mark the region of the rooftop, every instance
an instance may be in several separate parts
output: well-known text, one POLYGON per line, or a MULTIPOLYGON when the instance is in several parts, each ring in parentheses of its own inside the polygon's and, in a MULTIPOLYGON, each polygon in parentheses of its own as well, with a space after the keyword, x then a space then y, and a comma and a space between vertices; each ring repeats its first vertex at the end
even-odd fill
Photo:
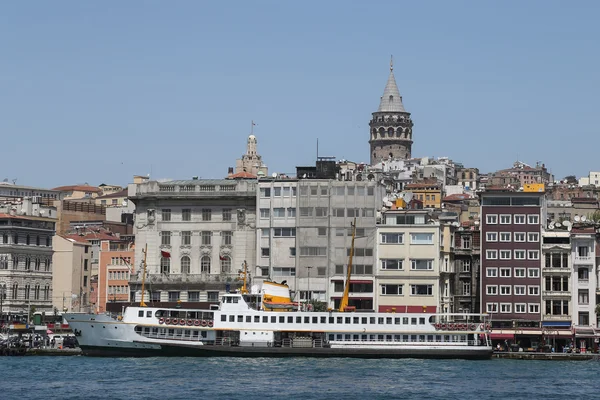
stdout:
POLYGON ((98 193, 102 192, 100 188, 88 185, 69 185, 67 186, 63 186, 57 187, 51 190, 66 192, 64 191, 80 191, 90 193, 98 193))

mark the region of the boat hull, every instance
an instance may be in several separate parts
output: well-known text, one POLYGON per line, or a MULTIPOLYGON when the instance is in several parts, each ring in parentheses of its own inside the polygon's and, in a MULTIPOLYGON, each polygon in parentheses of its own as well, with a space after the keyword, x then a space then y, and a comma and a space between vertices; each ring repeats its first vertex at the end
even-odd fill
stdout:
POLYGON ((100 357, 268 357, 283 358, 287 357, 338 358, 391 359, 408 358, 431 359, 455 359, 486 360, 492 357, 493 350, 488 347, 457 349, 433 349, 429 348, 417 349, 413 348, 401 349, 344 348, 305 348, 271 347, 219 346, 210 345, 192 346, 169 344, 163 344, 150 348, 89 346, 83 345, 81 347, 84 355, 100 357))

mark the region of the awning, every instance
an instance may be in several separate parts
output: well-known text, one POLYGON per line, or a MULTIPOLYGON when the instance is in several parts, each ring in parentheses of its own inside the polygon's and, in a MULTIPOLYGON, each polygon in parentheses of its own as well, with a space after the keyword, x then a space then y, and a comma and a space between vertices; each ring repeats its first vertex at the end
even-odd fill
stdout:
POLYGON ((589 328, 585 327, 587 328, 575 328, 575 336, 578 337, 595 337, 595 332, 593 328, 589 328))
POLYGON ((542 331, 538 330, 533 330, 529 331, 525 330, 516 330, 515 335, 520 336, 540 336, 544 333, 542 331))
POLYGON ((506 333, 493 333, 493 331, 490 335, 491 339, 494 340, 499 340, 514 339, 514 334, 506 333))
POLYGON ((571 322, 569 321, 543 321, 542 324, 543 327, 569 327, 571 326, 571 322))

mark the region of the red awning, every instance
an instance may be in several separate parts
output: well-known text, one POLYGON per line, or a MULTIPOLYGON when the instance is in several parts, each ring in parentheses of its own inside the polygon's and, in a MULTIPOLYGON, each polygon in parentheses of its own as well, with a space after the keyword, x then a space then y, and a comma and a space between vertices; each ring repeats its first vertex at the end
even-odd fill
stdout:
POLYGON ((492 340, 499 340, 514 339, 514 334, 502 333, 494 333, 492 332, 490 336, 492 340))

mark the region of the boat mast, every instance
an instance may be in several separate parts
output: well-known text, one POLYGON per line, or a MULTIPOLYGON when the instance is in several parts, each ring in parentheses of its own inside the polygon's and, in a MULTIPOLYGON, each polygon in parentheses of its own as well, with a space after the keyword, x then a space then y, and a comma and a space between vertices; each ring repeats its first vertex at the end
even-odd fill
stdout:
POLYGON ((243 278, 243 285, 241 289, 241 293, 244 294, 248 294, 247 285, 247 264, 246 260, 244 260, 243 265, 244 268, 242 272, 243 278))
POLYGON ((145 285, 145 280, 147 264, 147 242, 143 251, 144 255, 143 262, 142 280, 141 297, 140 307, 145 307, 147 306, 144 301, 145 285))
POLYGON ((352 238, 348 264, 347 269, 347 273, 346 282, 342 299, 341 298, 340 304, 339 311, 344 312, 348 307, 349 296, 350 282, 352 270, 352 263, 354 251, 354 246, 356 231, 356 218, 355 216, 352 225, 353 230, 352 233, 352 238))

